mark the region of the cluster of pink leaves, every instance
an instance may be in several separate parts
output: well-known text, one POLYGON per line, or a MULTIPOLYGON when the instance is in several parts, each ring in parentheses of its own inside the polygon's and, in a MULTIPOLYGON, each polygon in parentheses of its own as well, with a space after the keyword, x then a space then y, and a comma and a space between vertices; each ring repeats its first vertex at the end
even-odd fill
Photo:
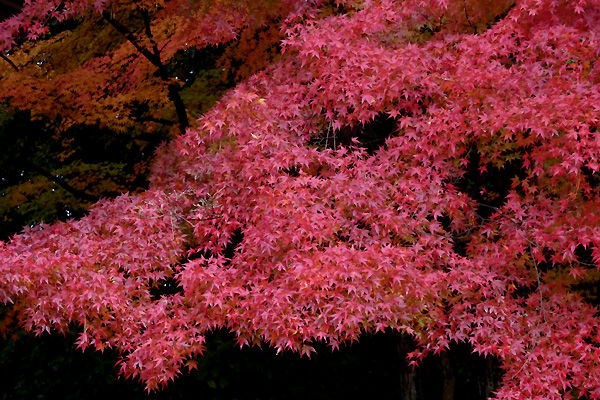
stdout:
POLYGON ((410 1, 345 2, 350 13, 319 18, 319 2, 308 3, 285 22, 284 59, 231 91, 185 135, 161 149, 154 166, 151 189, 144 194, 103 201, 81 220, 29 229, 1 246, 0 300, 13 303, 25 327, 38 332, 80 327, 79 346, 114 347, 123 353, 122 374, 140 377, 150 389, 167 382, 190 360, 203 351, 203 335, 212 329, 225 327, 235 333, 240 345, 264 342, 278 349, 310 355, 317 340, 335 346, 367 332, 390 329, 411 333, 418 344, 415 361, 457 342, 468 342, 477 353, 500 358, 504 375, 497 399, 600 398, 600 338, 598 310, 571 291, 566 280, 554 277, 566 267, 576 279, 594 268, 575 257, 577 247, 591 248, 593 263, 600 264, 600 193, 589 177, 598 175, 600 95, 600 2, 592 1, 525 0, 517 3, 504 18, 479 35, 443 31, 421 44, 411 43, 411 29, 444 4, 410 1), (484 219, 477 214, 479 204, 460 189, 472 148, 479 149, 481 172, 517 153, 523 164, 503 203, 484 219), (314 145, 314 137, 337 134, 339 128, 367 124, 375 118, 392 118, 398 128, 373 155, 357 146, 325 149, 314 145), (157 282, 174 277, 183 291, 157 298, 149 293, 157 282), (229 259, 223 251, 239 232, 244 236, 229 259), (455 249, 457 237, 467 238, 466 255, 455 249))
POLYGON ((75 1, 45 0, 25 0, 21 12, 1 22, 0 23, 0 51, 10 50, 15 44, 17 39, 20 35, 24 35, 28 40, 34 40, 48 33, 49 30, 47 26, 50 21, 55 21, 59 22, 69 18, 76 17, 87 11, 92 6, 97 5, 99 10, 105 6, 106 1, 75 1))
MULTIPOLYGON (((209 1, 205 4, 183 0, 140 0, 136 1, 122 0, 26 0, 20 13, 0 22, 0 51, 7 51, 14 47, 16 43, 24 38, 31 40, 40 39, 49 32, 48 24, 63 22, 69 19, 88 15, 92 13, 100 14, 106 11, 112 15, 128 10, 144 10, 151 14, 159 21, 169 19, 171 26, 154 26, 157 35, 158 45, 164 58, 168 59, 185 44, 184 48, 201 47, 218 44, 232 40, 241 26, 247 23, 248 14, 244 2, 227 2, 211 5, 209 1), (172 24, 177 24, 177 29, 173 28, 172 24)), ((297 0, 286 0, 281 3, 295 4, 297 0)))

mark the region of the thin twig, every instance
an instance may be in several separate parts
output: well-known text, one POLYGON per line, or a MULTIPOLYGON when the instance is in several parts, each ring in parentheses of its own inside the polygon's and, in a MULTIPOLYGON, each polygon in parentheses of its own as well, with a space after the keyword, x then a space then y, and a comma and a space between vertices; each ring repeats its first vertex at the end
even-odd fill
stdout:
POLYGON ((532 257, 533 264, 536 272, 537 284, 537 286, 540 298, 540 311, 542 315, 544 322, 546 322, 546 317, 545 308, 544 304, 542 291, 540 274, 538 266, 538 264, 533 253, 533 250, 531 242, 529 244, 529 250, 532 257))

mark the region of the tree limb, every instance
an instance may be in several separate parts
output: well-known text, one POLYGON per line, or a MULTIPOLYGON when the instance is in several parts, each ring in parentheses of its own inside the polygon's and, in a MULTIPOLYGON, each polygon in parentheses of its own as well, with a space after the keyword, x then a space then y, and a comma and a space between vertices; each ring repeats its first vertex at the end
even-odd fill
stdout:
POLYGON ((149 50, 143 46, 131 31, 126 27, 114 18, 107 10, 102 13, 103 18, 108 22, 131 43, 136 49, 139 52, 151 63, 158 68, 160 68, 162 64, 159 57, 157 57, 155 53, 149 50))
POLYGON ((78 189, 69 184, 65 179, 55 175, 38 166, 33 163, 29 163, 31 168, 36 172, 58 185, 63 189, 78 198, 85 201, 96 202, 99 198, 84 191, 78 189))
POLYGON ((140 9, 139 10, 143 20, 145 33, 151 45, 151 50, 142 45, 132 32, 126 27, 118 21, 107 11, 102 12, 103 18, 107 21, 120 33, 150 62, 158 69, 159 77, 168 85, 168 98, 173 103, 177 117, 179 132, 183 134, 189 125, 189 121, 185 105, 179 93, 180 89, 178 85, 172 82, 170 78, 167 70, 160 57, 160 51, 151 31, 150 16, 146 10, 140 9))
POLYGON ((0 53, 0 58, 1 58, 7 62, 14 70, 18 72, 19 70, 19 69, 15 63, 11 60, 4 54, 1 51, 0 53))

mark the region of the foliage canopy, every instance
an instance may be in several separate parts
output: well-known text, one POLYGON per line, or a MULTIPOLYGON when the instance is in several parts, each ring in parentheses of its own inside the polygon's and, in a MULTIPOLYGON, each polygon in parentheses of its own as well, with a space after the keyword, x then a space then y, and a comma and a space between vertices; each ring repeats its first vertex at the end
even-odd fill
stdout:
MULTIPOLYGON (((28 1, 23 13, 0 24, 2 48, 11 49, 21 34, 33 39, 46 34, 49 23, 96 12, 109 22, 123 10, 138 12, 140 24, 126 43, 101 57, 75 62, 65 90, 76 90, 81 83, 100 90, 107 74, 127 57, 139 57, 121 72, 129 78, 107 98, 85 88, 77 109, 84 110, 122 94, 146 99, 144 79, 154 75, 163 91, 164 108, 172 105, 184 129, 171 77, 160 70, 182 49, 229 42, 251 21, 280 21, 282 59, 237 84, 213 107, 156 154, 147 191, 99 201, 83 219, 28 228, 0 246, 0 301, 12 304, 18 322, 35 333, 79 327, 78 346, 121 351, 121 374, 140 378, 151 390, 167 383, 184 367, 194 368, 194 357, 203 352, 205 333, 221 327, 231 331, 240 345, 265 342, 276 348, 310 355, 315 342, 324 341, 334 348, 367 332, 391 329, 412 335, 419 347, 411 356, 415 362, 456 342, 468 342, 477 353, 499 357, 505 372, 497 399, 600 398, 600 335, 598 309, 575 286, 597 279, 600 260, 599 125, 600 97, 600 4, 597 0, 447 1, 284 1, 254 6, 242 1, 28 1), (97 70, 98 81, 76 77, 97 70)), ((29 107, 33 94, 7 99, 16 107, 29 107)))

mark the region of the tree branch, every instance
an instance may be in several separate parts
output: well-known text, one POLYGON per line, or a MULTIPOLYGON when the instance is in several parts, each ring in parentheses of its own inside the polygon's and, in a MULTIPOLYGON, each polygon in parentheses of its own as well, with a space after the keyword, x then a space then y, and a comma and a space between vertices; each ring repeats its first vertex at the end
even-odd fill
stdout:
POLYGON ((154 53, 143 46, 131 31, 126 27, 114 18, 107 10, 102 13, 102 17, 108 22, 131 43, 135 48, 139 52, 151 63, 158 68, 160 68, 162 64, 159 57, 154 53))
POLYGON ((184 134, 189 124, 186 107, 179 93, 180 89, 179 85, 172 82, 165 67, 160 58, 160 51, 152 33, 150 17, 146 9, 139 9, 144 22, 145 32, 151 44, 153 52, 159 63, 158 67, 160 76, 168 85, 168 96, 175 108, 178 122, 178 128, 181 134, 184 134))
MULTIPOLYGON (((150 17, 147 10, 143 9, 139 9, 141 15, 143 20, 145 32, 151 44, 153 53, 158 56, 160 56, 160 51, 159 51, 157 43, 153 36, 151 28, 151 24, 150 17)), ((162 66, 162 61, 161 64, 162 66)))
POLYGON ((177 84, 172 82, 170 78, 167 70, 161 59, 157 43, 152 34, 150 17, 147 11, 143 9, 138 9, 141 15, 144 23, 144 31, 151 45, 151 49, 144 47, 130 30, 114 18, 107 10, 102 13, 103 18, 107 21, 120 33, 150 62, 157 68, 160 78, 167 84, 169 100, 173 103, 178 121, 178 128, 180 133, 183 134, 189 125, 189 121, 185 105, 179 93, 180 89, 177 84))
POLYGON ((78 198, 85 201, 96 202, 99 198, 84 191, 78 189, 72 186, 65 180, 59 176, 54 175, 42 168, 32 163, 29 163, 31 168, 36 172, 58 185, 63 189, 78 198))
POLYGON ((0 54, 0 58, 2 58, 4 60, 17 72, 19 71, 19 69, 15 63, 11 60, 4 54, 1 51, 0 54))

